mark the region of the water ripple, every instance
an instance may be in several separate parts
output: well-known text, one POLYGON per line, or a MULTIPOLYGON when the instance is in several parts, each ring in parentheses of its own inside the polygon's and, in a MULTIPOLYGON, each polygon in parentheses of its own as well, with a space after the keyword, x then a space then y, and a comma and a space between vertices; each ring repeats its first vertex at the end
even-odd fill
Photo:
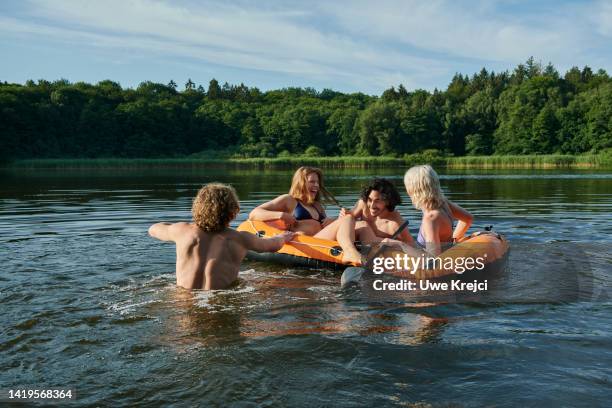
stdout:
MULTIPOLYGON (((77 387, 81 405, 176 405, 212 405, 216 404, 277 405, 419 405, 514 406, 536 400, 545 405, 603 406, 610 399, 612 302, 609 297, 611 253, 612 174, 580 172, 452 173, 442 175, 441 182, 448 196, 475 213, 477 226, 492 224, 513 242, 508 273, 497 281, 505 291, 492 301, 438 304, 402 297, 372 298, 358 290, 340 291, 338 274, 245 262, 237 285, 228 291, 186 291, 174 286, 174 248, 148 238, 146 230, 152 222, 189 220, 192 196, 205 181, 233 182, 242 200, 241 212, 232 225, 242 222, 252 207, 287 190, 291 172, 233 171, 141 174, 26 174, 5 176, 0 191, 0 250, 3 267, 0 279, 0 352, 0 382, 6 387, 28 384, 77 387)), ((331 171, 326 181, 344 205, 353 204, 362 185, 375 173, 388 176, 401 187, 401 177, 393 168, 360 172, 331 171)), ((411 233, 416 233, 420 218, 405 195, 398 211, 411 220, 411 233)), ((327 212, 333 216, 340 210, 330 205, 327 212)))

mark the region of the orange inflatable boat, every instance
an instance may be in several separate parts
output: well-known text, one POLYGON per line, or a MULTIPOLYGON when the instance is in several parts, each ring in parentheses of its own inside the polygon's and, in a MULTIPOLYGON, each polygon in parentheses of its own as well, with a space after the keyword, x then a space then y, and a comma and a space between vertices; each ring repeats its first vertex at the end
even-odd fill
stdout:
MULTIPOLYGON (((509 249, 509 244, 503 236, 491 231, 483 231, 473 233, 442 253, 437 257, 446 262, 422 262, 421 267, 416 268, 416 273, 409 274, 403 271, 392 271, 386 270, 385 272, 418 279, 439 277, 452 274, 461 273, 457 269, 457 265, 464 270, 470 270, 469 266, 479 270, 482 263, 484 267, 504 259, 509 249), (465 259, 473 259, 472 265, 466 265, 465 259)), ((342 263, 342 249, 337 241, 320 239, 303 235, 296 235, 291 242, 287 243, 277 253, 258 253, 249 251, 247 258, 253 260, 283 264, 291 266, 301 266, 339 270, 343 270, 348 266, 354 265, 342 263)), ((275 227, 273 222, 265 222, 248 220, 239 225, 237 230, 251 233, 261 237, 270 237, 282 233, 281 229, 275 227)), ((403 257, 404 253, 398 248, 382 248, 375 251, 376 257, 391 258, 403 257)), ((368 268, 373 267, 370 261, 368 268)))
MULTIPOLYGON (((277 253, 257 253, 250 250, 246 258, 253 260, 283 264, 291 266, 302 266, 318 268, 335 269, 343 269, 352 264, 342 264, 342 249, 337 241, 320 239, 304 235, 295 235, 291 242, 284 245, 277 253)), ((238 226, 237 230, 252 233, 260 237, 272 237, 284 231, 275 227, 273 222, 267 222, 247 220, 238 226)))

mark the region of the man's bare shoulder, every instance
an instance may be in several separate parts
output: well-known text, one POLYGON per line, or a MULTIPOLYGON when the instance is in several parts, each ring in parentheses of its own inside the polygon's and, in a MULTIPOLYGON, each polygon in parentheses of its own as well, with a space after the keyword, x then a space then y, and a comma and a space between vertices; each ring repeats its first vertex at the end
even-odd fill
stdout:
POLYGON ((247 232, 241 231, 237 231, 231 228, 227 228, 224 230, 219 232, 207 234, 212 238, 215 238, 219 240, 225 240, 229 241, 243 245, 245 240, 249 239, 249 237, 253 235, 247 232))
POLYGON ((177 235, 192 234, 196 236, 203 232, 197 225, 192 223, 186 222, 178 222, 170 225, 170 229, 172 233, 176 236, 177 235))
POLYGON ((185 222, 178 222, 170 225, 170 231, 173 237, 173 240, 178 244, 186 245, 191 245, 196 242, 200 240, 205 233, 196 225, 191 223, 185 222))
POLYGON ((177 222, 172 224, 171 223, 170 227, 176 230, 198 228, 195 224, 187 222, 177 222))
POLYGON ((253 234, 250 233, 245 231, 238 231, 232 228, 227 228, 227 229, 222 232, 222 233, 225 238, 241 241, 253 235, 253 234))
POLYGON ((404 220, 400 213, 398 211, 394 210, 389 212, 386 218, 389 222, 396 223, 398 224, 398 226, 403 223, 404 220))

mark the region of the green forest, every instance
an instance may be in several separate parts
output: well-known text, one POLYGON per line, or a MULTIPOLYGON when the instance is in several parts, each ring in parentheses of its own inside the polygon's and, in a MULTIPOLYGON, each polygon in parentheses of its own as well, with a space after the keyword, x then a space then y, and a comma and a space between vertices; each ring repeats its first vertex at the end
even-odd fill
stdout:
POLYGON ((264 92, 244 85, 219 84, 214 78, 204 87, 189 80, 181 89, 173 80, 166 84, 143 82, 135 89, 125 88, 108 79, 94 85, 82 82, 31 80, 23 84, 0 82, 0 158, 4 160, 39 158, 112 158, 247 157, 336 156, 389 156, 396 157, 433 150, 445 156, 483 155, 572 154, 600 152, 612 147, 612 80, 605 70, 573 67, 562 76, 551 64, 544 66, 531 58, 511 71, 496 73, 483 69, 471 76, 456 73, 445 90, 408 90, 402 85, 388 89, 378 97, 360 93, 346 94, 327 89, 320 91, 310 88, 288 88, 264 92))

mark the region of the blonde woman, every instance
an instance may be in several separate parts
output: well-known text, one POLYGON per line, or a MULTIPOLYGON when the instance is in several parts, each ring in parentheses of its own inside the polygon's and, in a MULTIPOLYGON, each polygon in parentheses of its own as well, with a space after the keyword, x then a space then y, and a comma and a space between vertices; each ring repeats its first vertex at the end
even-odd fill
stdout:
POLYGON ((421 226, 418 234, 417 243, 432 255, 436 256, 449 247, 457 240, 463 237, 472 223, 473 217, 469 212, 447 199, 441 190, 438 175, 430 165, 413 166, 405 173, 404 180, 406 190, 415 208, 421 210, 423 214, 421 226), (455 227, 454 220, 459 220, 455 227))
POLYGON ((333 221, 327 217, 322 204, 323 200, 337 204, 336 198, 324 188, 322 171, 314 167, 303 166, 297 169, 293 176, 292 183, 288 194, 284 194, 253 209, 249 215, 250 220, 267 221, 280 220, 283 228, 310 236, 314 236, 333 221))

